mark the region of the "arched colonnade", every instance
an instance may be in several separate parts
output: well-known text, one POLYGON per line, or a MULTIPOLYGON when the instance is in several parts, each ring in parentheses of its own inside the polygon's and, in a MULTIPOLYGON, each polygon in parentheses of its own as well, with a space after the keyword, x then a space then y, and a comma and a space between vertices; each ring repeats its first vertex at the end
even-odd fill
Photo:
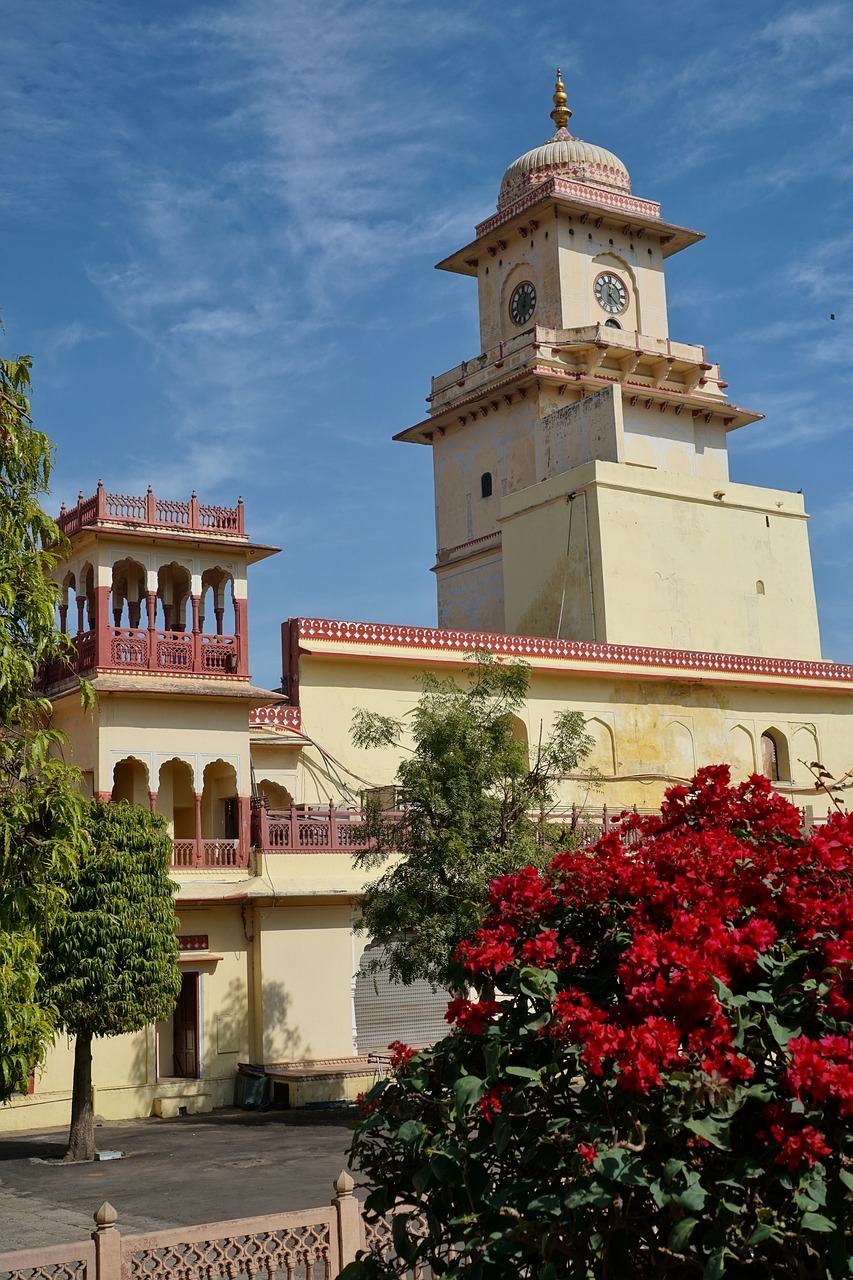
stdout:
POLYGON ((98 793, 104 802, 122 802, 143 805, 167 818, 173 842, 172 866, 245 866, 248 860, 250 817, 250 799, 239 795, 236 769, 233 763, 220 758, 206 762, 199 773, 191 761, 178 756, 160 762, 152 779, 150 765, 138 756, 126 755, 113 764, 112 791, 98 793))
POLYGON ((75 634, 81 668, 96 661, 99 666, 156 670, 185 670, 219 674, 244 674, 246 647, 245 601, 237 598, 232 571, 220 565, 207 566, 199 575, 190 564, 177 559, 151 570, 130 554, 113 561, 110 586, 98 589, 95 566, 87 561, 67 571, 62 579, 57 619, 61 632, 75 634))

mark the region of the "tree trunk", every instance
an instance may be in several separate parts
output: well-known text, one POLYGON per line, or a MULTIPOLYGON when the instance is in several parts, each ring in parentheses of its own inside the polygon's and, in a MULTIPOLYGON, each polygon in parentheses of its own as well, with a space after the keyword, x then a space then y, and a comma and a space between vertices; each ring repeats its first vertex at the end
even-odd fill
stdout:
POLYGON ((64 1158, 65 1162, 80 1161, 93 1161, 95 1156, 94 1116, 92 1108, 92 1034, 77 1034, 75 1048, 71 1119, 68 1148, 64 1158))

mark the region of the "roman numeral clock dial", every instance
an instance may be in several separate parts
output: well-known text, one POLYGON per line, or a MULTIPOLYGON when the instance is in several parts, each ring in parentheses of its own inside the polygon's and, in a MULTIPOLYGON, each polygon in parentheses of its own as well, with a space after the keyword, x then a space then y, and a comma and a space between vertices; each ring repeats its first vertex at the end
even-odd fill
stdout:
POLYGON ((628 304, 628 290, 621 278, 613 273, 602 273, 596 279, 594 286, 594 294, 600 306, 609 314, 614 315, 623 313, 626 309, 628 304))

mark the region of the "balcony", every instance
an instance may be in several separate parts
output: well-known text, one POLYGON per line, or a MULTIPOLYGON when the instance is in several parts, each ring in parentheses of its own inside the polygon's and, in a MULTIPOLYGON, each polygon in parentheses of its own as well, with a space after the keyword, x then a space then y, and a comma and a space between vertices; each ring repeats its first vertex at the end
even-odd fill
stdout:
POLYGON ((718 365, 708 363, 703 347, 595 324, 569 329, 554 329, 536 326, 433 378, 429 398, 431 415, 488 387, 498 378, 504 378, 533 366, 550 368, 559 373, 582 374, 594 371, 607 372, 617 381, 626 382, 630 379, 639 389, 660 389, 665 383, 669 390, 691 395, 696 393, 722 400, 724 392, 718 365))
POLYGON ((69 638, 67 654, 51 661, 45 669, 44 684, 49 687, 76 675, 91 676, 96 669, 120 672, 233 677, 241 675, 241 636, 194 632, 165 631, 154 629, 109 626, 100 637, 94 629, 69 638))
POLYGON ((150 485, 145 495, 139 496, 107 492, 100 480, 95 494, 85 499, 81 491, 76 507, 67 510, 63 504, 57 522, 62 533, 71 538, 85 528, 114 525, 148 528, 213 537, 244 537, 244 508, 241 498, 235 508, 199 503, 195 493, 186 501, 156 498, 150 485))
POLYGON ((315 853, 319 854, 349 852, 364 845, 362 813, 352 810, 338 810, 332 805, 321 810, 299 809, 295 806, 285 810, 271 810, 262 802, 252 807, 252 845, 264 852, 272 854, 315 853))
POLYGON ((249 850, 241 846, 241 842, 236 839, 174 839, 170 867, 184 870, 249 868, 249 850))

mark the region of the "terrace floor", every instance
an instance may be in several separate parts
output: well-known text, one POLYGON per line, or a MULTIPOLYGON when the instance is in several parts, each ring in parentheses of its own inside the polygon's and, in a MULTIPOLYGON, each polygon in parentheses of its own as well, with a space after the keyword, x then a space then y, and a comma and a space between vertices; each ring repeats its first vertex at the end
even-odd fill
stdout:
POLYGON ((134 1234, 187 1225, 328 1205, 333 1195, 333 1181, 345 1166, 355 1108, 257 1113, 228 1109, 208 1115, 102 1123, 95 1129, 98 1150, 116 1149, 126 1153, 121 1160, 64 1166, 52 1163, 64 1154, 67 1131, 56 1129, 0 1135, 0 1252, 88 1239, 93 1228, 93 1214, 105 1199, 118 1210, 117 1228, 134 1234))

